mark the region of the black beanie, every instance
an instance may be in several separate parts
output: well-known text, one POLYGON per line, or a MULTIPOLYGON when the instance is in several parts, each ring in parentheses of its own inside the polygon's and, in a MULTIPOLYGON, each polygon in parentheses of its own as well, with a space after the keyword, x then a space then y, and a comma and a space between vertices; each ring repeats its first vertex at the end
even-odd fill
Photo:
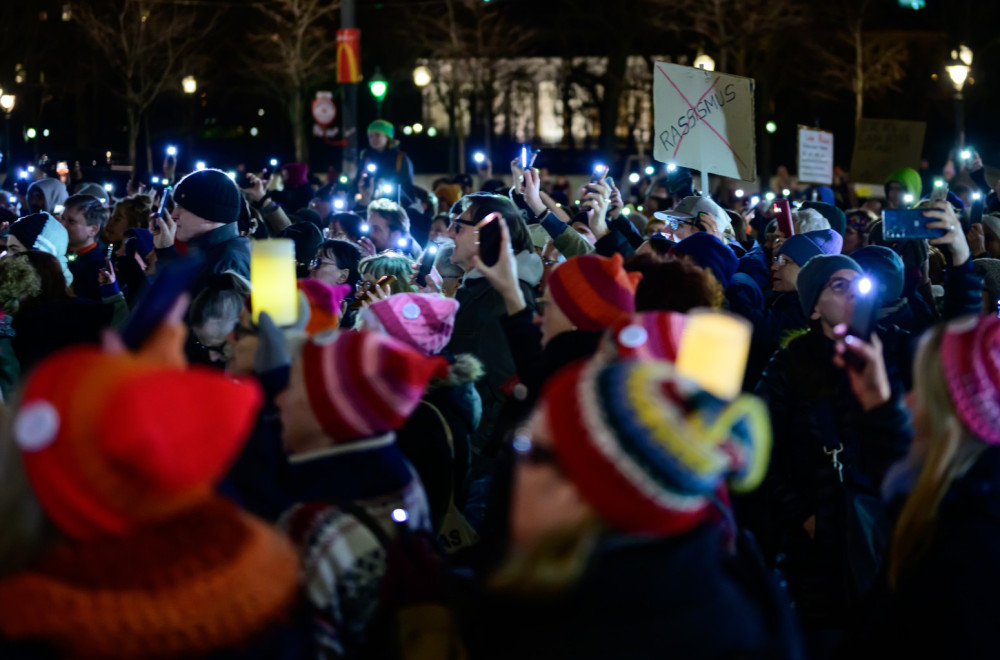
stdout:
POLYGON ((208 221, 226 224, 236 222, 240 214, 242 203, 241 194, 234 181, 230 179, 226 173, 216 169, 205 169, 186 175, 176 186, 173 196, 176 203, 188 211, 208 221))
POLYGON ((22 217, 10 226, 10 233, 28 250, 34 249, 35 242, 43 230, 48 220, 51 216, 45 212, 40 212, 22 217))
POLYGON ((294 241, 295 247, 296 261, 300 264, 308 264, 315 256, 320 246, 323 242, 323 236, 319 229, 312 222, 304 221, 292 224, 278 234, 278 238, 287 238, 294 241))

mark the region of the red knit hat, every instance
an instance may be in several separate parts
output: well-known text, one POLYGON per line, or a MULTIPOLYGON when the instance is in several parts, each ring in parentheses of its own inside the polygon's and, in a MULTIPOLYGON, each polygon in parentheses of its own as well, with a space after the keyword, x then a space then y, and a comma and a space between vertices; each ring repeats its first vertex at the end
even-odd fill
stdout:
POLYGON ((297 285, 299 290, 303 292, 307 298, 310 310, 310 317, 305 329, 306 333, 311 336, 324 331, 335 329, 339 326, 341 311, 340 304, 352 291, 351 286, 346 284, 331 286, 321 281, 311 278, 299 279, 297 285))
POLYGON ((630 273, 624 270, 622 256, 617 253, 610 258, 592 254, 572 258, 556 267, 551 273, 547 282, 547 295, 579 330, 590 331, 600 331, 633 314, 636 287, 643 276, 639 273, 630 273))
POLYGON ((941 360, 949 391, 959 417, 968 429, 989 444, 1000 444, 1000 353, 1000 320, 994 316, 971 317, 948 324, 942 337, 941 360))
POLYGON ((610 331, 610 338, 614 341, 615 353, 620 359, 660 359, 675 363, 687 318, 685 314, 672 311, 650 311, 638 313, 633 318, 620 320, 610 331))
POLYGON ((430 380, 436 377, 445 377, 449 371, 448 361, 441 357, 427 357, 393 338, 379 333, 361 332, 338 332, 313 338, 304 345, 302 359, 304 378, 311 407, 325 433, 339 443, 371 437, 400 428, 419 403, 430 380))
POLYGON ((69 536, 85 541, 106 535, 129 533, 144 523, 167 518, 213 495, 213 486, 233 460, 253 426, 262 397, 256 384, 239 384, 212 370, 194 368, 186 370, 141 356, 129 354, 107 355, 92 347, 75 347, 59 352, 44 361, 31 373, 23 389, 23 401, 14 424, 15 438, 22 451, 26 471, 34 491, 49 517, 69 536))

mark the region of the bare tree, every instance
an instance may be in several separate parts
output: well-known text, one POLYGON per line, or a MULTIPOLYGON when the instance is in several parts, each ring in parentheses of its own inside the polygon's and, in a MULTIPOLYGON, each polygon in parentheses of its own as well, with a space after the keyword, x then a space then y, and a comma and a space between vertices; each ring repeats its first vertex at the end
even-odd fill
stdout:
POLYGON ((125 105, 129 163, 135 172, 137 164, 137 141, 140 129, 149 110, 169 82, 177 82, 182 64, 188 73, 192 72, 195 52, 214 27, 219 15, 179 4, 154 0, 105 0, 99 3, 74 4, 72 16, 88 38, 107 61, 111 88, 125 105))
POLYGON ((330 79, 336 48, 334 17, 340 6, 339 0, 267 0, 254 5, 264 20, 259 23, 261 30, 248 36, 252 48, 247 51, 254 59, 247 65, 267 88, 285 104, 292 132, 296 160, 305 162, 308 158, 307 126, 305 105, 308 88, 330 79))

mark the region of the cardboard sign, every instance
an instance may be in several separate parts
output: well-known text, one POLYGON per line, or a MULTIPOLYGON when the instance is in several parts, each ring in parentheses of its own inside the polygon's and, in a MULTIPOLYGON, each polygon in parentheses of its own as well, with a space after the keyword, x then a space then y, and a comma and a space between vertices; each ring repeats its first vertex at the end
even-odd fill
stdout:
POLYGON ((798 134, 798 183, 808 183, 822 185, 832 185, 833 181, 834 153, 834 135, 830 132, 799 125, 798 134))
POLYGON ((656 131, 654 139, 654 158, 662 162, 672 162, 678 165, 745 181, 756 180, 754 105, 754 83, 752 79, 656 61, 654 72, 654 120, 656 131))
POLYGON ((850 174, 853 181, 861 183, 881 183, 897 169, 908 167, 919 169, 922 154, 926 123, 913 121, 862 119, 857 126, 850 174))

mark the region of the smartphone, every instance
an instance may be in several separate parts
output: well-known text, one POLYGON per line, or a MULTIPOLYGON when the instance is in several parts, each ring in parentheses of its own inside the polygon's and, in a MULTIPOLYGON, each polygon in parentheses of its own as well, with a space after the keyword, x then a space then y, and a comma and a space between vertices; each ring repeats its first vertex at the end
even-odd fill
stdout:
POLYGON ((530 154, 529 149, 526 145, 521 147, 520 156, 520 161, 521 169, 524 170, 528 169, 530 166, 530 154))
POLYGON ((784 235, 786 240, 795 234, 794 227, 792 218, 790 201, 786 199, 777 199, 772 204, 772 212, 777 221, 777 229, 784 235))
POLYGON ((595 166, 592 177, 590 183, 599 183, 603 181, 606 177, 608 173, 609 169, 606 165, 600 164, 595 166))
MULTIPOLYGON (((877 282, 871 276, 865 275, 856 279, 854 283, 854 306, 852 316, 848 326, 848 334, 861 339, 866 342, 870 341, 876 326, 878 313, 881 306, 881 299, 877 282)), ((859 370, 865 367, 864 360, 848 350, 844 355, 845 359, 849 366, 859 370)))
POLYGON ((250 185, 249 174, 245 171, 236 170, 234 178, 234 181, 238 187, 242 189, 249 188, 251 184, 250 185))
POLYGON ((438 249, 436 245, 430 243, 425 251, 421 259, 420 266, 415 279, 418 286, 422 287, 426 287, 426 278, 430 273, 434 266, 438 249))
POLYGON ((172 193, 172 186, 166 186, 161 193, 161 198, 159 207, 153 223, 154 229, 159 227, 158 220, 163 217, 167 210, 167 205, 172 193))
POLYGON ((947 186, 944 185, 940 186, 935 186, 927 201, 932 204, 942 201, 947 201, 949 191, 947 186))
POLYGON ((122 340, 127 347, 133 350, 138 350, 160 324, 180 296, 187 291, 194 282, 204 265, 204 258, 199 256, 186 256, 169 263, 160 271, 151 284, 141 295, 121 330, 122 340))
POLYGON ((924 209, 899 209, 893 210, 887 209, 882 212, 884 238, 889 241, 926 239, 939 238, 945 234, 945 230, 927 228, 926 224, 935 220, 923 215, 924 209))

